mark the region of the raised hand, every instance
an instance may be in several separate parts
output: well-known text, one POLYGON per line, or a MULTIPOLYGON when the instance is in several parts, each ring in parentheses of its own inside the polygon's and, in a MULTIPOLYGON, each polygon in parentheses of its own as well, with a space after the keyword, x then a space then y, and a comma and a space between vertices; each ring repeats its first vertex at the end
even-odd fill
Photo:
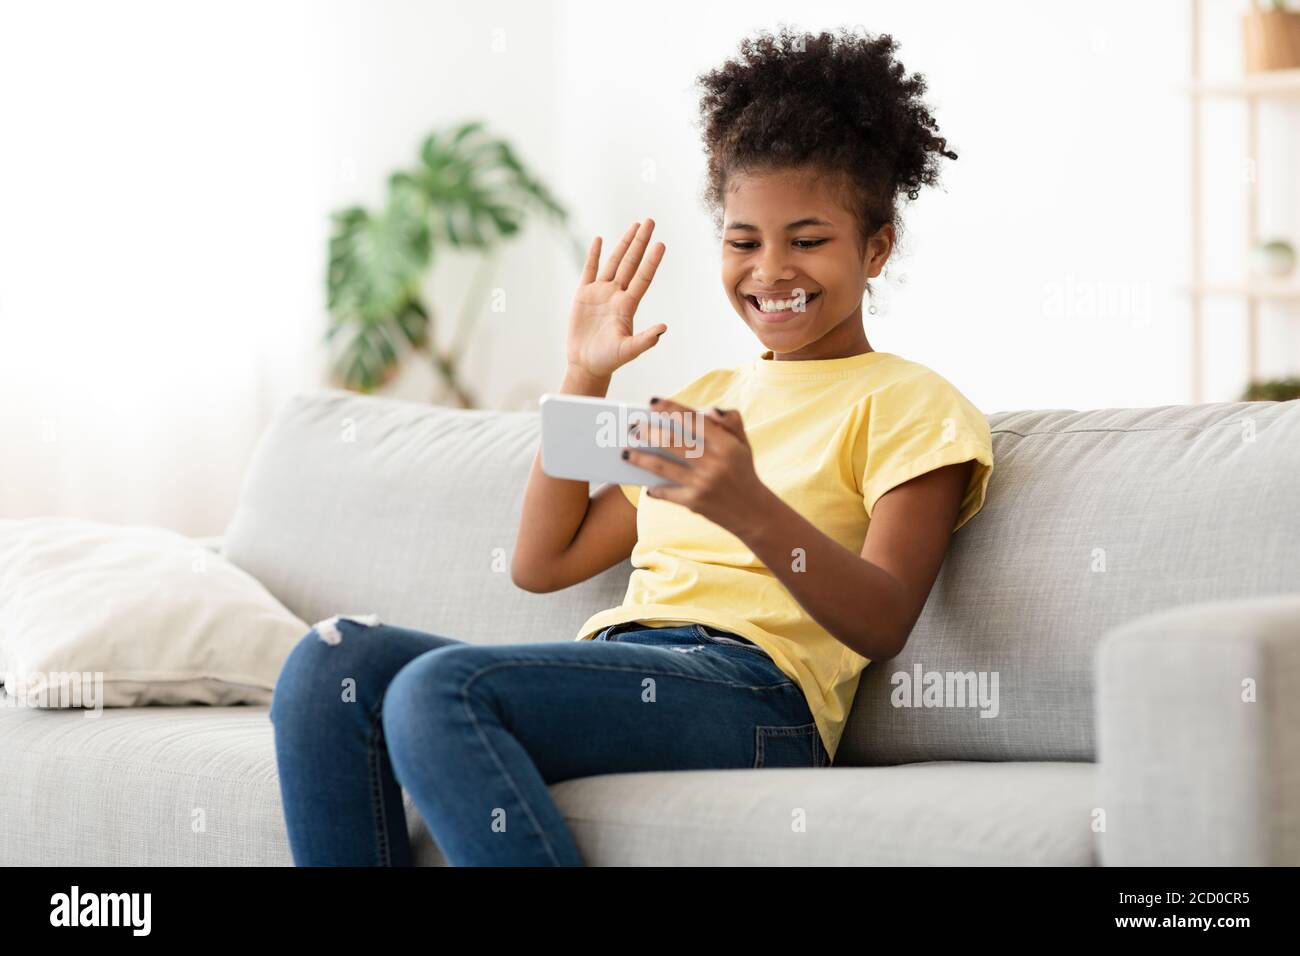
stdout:
POLYGON ((649 218, 643 223, 633 223, 597 274, 602 240, 598 235, 591 245, 570 315, 567 345, 568 366, 599 380, 608 379, 615 370, 655 345, 667 326, 659 323, 638 333, 633 329, 633 316, 655 274, 667 246, 660 241, 645 255, 655 223, 649 218))

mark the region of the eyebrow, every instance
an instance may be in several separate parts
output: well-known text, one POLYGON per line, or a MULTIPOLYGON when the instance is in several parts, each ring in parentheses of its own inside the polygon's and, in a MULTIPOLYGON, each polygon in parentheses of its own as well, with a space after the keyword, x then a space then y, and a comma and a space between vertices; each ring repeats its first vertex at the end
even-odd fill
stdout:
MULTIPOLYGON (((790 223, 785 227, 786 232, 809 226, 833 226, 834 224, 824 219, 816 217, 806 217, 790 223)), ((758 227, 752 224, 734 221, 726 227, 726 231, 737 230, 755 232, 759 231, 758 227)))

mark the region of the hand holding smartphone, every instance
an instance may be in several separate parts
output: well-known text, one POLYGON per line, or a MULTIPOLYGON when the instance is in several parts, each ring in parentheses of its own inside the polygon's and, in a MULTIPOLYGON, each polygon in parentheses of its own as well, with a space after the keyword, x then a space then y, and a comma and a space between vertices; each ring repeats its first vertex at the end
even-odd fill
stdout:
POLYGON ((592 482, 652 486, 675 483, 629 463, 621 459, 622 448, 638 448, 665 457, 681 459, 672 452, 635 442, 628 435, 631 425, 657 423, 662 426, 671 424, 675 433, 686 446, 686 456, 690 458, 691 436, 683 431, 678 423, 644 405, 637 405, 601 398, 563 394, 546 394, 541 397, 542 431, 541 468, 550 477, 592 482))

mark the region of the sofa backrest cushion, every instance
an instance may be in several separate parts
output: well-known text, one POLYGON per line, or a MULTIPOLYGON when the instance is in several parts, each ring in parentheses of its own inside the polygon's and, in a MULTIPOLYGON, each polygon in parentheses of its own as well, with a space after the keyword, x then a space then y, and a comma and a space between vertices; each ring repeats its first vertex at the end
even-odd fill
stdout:
POLYGON ((954 534, 948 557, 902 655, 864 670, 841 750, 840 763, 889 764, 928 760, 1095 760, 1093 657, 1099 641, 1111 628, 1148 613, 1193 602, 1300 591, 1300 479, 1300 400, 1284 403, 1229 403, 1124 409, 1020 411, 990 415, 995 464, 984 509, 954 534), (997 676, 997 709, 958 704, 958 691, 984 680, 989 699, 997 676), (947 706, 925 707, 924 687, 939 683, 931 674, 963 675, 941 699, 947 706))
POLYGON ((457 410, 324 388, 319 393, 295 395, 279 409, 253 454, 223 546, 223 554, 259 579, 284 605, 310 624, 338 614, 377 613, 382 621, 482 644, 572 640, 587 615, 622 602, 631 568, 630 560, 566 591, 542 595, 525 592, 512 583, 509 569, 525 485, 540 435, 537 413, 457 410))
MULTIPOLYGON (((1194 601, 1300 591, 1295 550, 1300 527, 1300 401, 1120 409, 1021 411, 990 415, 996 462, 985 505, 953 538, 948 557, 903 654, 865 668, 836 764, 882 764, 937 760, 1095 760, 1092 661, 1095 646, 1108 629, 1142 614, 1194 601), (974 689, 968 700, 925 694, 937 675, 946 690, 974 689)), ((623 601, 630 561, 565 591, 540 596, 515 588, 508 573, 523 493, 539 437, 539 416, 532 412, 463 411, 328 389, 295 396, 279 410, 252 458, 224 544, 224 554, 260 580, 291 612, 311 623, 337 614, 376 613, 385 622, 488 644, 570 640, 587 616, 623 601)))

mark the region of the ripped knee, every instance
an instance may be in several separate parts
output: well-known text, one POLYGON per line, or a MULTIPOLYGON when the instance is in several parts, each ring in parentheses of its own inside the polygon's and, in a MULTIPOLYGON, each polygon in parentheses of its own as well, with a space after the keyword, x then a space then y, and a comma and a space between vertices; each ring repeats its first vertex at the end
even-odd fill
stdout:
POLYGON ((316 623, 311 629, 321 641, 329 645, 336 645, 341 642, 342 636, 339 626, 340 621, 346 621, 368 627, 375 627, 381 623, 377 614, 371 613, 370 614, 342 615, 336 615, 316 623))

